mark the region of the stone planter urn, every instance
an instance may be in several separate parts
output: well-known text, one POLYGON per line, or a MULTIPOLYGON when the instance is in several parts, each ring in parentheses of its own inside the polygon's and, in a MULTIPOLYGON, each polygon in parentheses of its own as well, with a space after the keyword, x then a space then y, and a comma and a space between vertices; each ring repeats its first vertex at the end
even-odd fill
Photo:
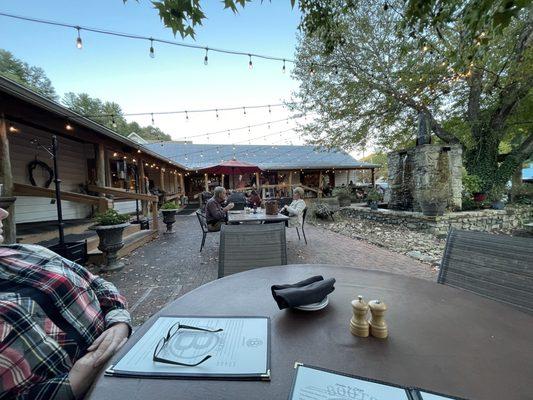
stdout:
POLYGON ((172 234, 176 232, 174 231, 173 231, 172 227, 176 220, 176 213, 180 210, 178 209, 161 209, 161 210, 163 217, 163 222, 166 224, 167 230, 163 233, 168 234, 172 234))
POLYGON ((118 257, 117 252, 124 247, 123 232, 126 227, 130 225, 130 222, 113 225, 97 225, 91 228, 95 230, 99 237, 99 242, 98 249, 104 253, 106 262, 101 268, 102 271, 113 271, 123 269, 124 263, 116 261, 118 257))
POLYGON ((422 213, 426 216, 441 216, 443 215, 446 208, 446 202, 438 202, 420 201, 420 206, 422 210, 422 213))

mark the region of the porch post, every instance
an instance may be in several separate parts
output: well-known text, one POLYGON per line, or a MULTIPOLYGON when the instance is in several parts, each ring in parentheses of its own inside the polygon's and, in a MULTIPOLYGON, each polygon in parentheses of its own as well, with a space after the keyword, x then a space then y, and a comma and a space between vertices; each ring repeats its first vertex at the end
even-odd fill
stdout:
POLYGON ((375 170, 373 167, 371 170, 371 175, 372 187, 375 187, 375 170))
POLYGON ((255 174, 256 183, 256 187, 259 191, 260 185, 260 175, 257 171, 255 174))
POLYGON ((177 171, 174 171, 174 193, 178 193, 178 178, 177 171))
MULTIPOLYGON (((140 158, 138 162, 139 174, 138 172, 139 185, 138 185, 140 193, 144 194, 148 191, 146 191, 145 178, 144 161, 140 158)), ((148 202, 144 200, 142 202, 141 200, 142 212, 143 216, 147 216, 148 214, 148 202)))
POLYGON ((293 171, 291 170, 289 170, 289 177, 288 181, 289 189, 289 195, 292 195, 292 188, 293 190, 292 183, 292 179, 293 171))
MULTIPOLYGON (((103 187, 107 186, 106 184, 105 159, 105 148, 103 144, 99 142, 98 146, 97 161, 96 165, 97 175, 97 185, 101 187, 103 187)), ((103 194, 99 195, 103 196, 103 194)))
POLYGON ((323 182, 322 179, 322 170, 320 170, 319 173, 319 188, 318 197, 322 197, 323 182))
POLYGON ((224 187, 224 179, 225 175, 223 174, 221 174, 221 186, 224 187))
POLYGON ((185 195, 184 178, 183 173, 180 173, 179 176, 180 184, 180 188, 182 195, 185 195))
POLYGON ((160 190, 164 191, 165 190, 164 173, 162 167, 161 167, 159 171, 160 173, 160 190))
MULTIPOLYGON (((0 183, 4 186, 0 197, 13 197, 13 191, 14 189, 12 171, 10 159, 9 142, 7 135, 8 134, 7 125, 3 114, 0 114, 0 183)), ((16 243, 15 205, 14 207, 14 202, 9 202, 10 206, 5 210, 9 212, 8 218, 3 221, 4 239, 4 244, 11 244, 16 243)))
POLYGON ((205 191, 208 192, 209 190, 209 183, 208 174, 206 173, 204 174, 205 180, 205 191))

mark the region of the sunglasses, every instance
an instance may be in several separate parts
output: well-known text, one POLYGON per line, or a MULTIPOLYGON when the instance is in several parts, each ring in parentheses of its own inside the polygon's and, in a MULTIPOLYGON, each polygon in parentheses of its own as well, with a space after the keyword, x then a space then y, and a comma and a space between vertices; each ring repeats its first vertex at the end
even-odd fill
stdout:
POLYGON ((202 328, 181 324, 177 322, 170 327, 165 337, 161 338, 156 347, 153 354, 153 361, 156 362, 174 365, 183 366, 189 366, 193 367, 201 364, 213 356, 207 354, 203 359, 196 363, 185 363, 166 359, 159 356, 162 351, 174 336, 178 333, 180 329, 192 330, 193 331, 214 333, 221 332, 224 330, 221 328, 213 330, 202 328))

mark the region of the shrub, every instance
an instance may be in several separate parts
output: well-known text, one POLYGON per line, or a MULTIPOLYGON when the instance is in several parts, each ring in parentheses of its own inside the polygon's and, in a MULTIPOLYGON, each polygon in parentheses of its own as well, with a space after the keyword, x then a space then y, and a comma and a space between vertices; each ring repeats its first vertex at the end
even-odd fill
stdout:
POLYGON ((480 178, 476 175, 469 175, 465 173, 462 178, 463 192, 472 195, 472 194, 481 192, 483 182, 481 178, 480 178))
POLYGON ((332 212, 330 208, 327 204, 320 203, 316 203, 314 213, 317 218, 321 219, 325 219, 329 218, 332 213, 332 212))
POLYGON ((174 201, 167 201, 169 202, 165 202, 161 207, 162 210, 170 210, 177 209, 179 208, 179 204, 178 204, 174 201))
POLYGON ((102 213, 96 215, 94 219, 97 225, 107 226, 112 225, 116 225, 124 223, 129 221, 130 216, 126 214, 119 214, 116 210, 112 209, 108 209, 106 212, 102 213))
POLYGON ((525 183, 518 185, 514 185, 511 190, 511 194, 512 202, 517 204, 521 204, 532 205, 533 203, 533 184, 529 183, 525 183))
POLYGON ((381 199, 381 195, 379 191, 378 191, 374 188, 372 188, 368 193, 366 197, 367 201, 371 202, 376 201, 380 201, 381 199))
POLYGON ((332 194, 333 197, 337 197, 340 201, 345 200, 351 200, 351 194, 349 189, 348 188, 340 187, 342 188, 337 188, 333 189, 332 194))
POLYGON ((470 211, 475 210, 479 208, 479 204, 472 199, 471 197, 467 196, 463 196, 462 199, 462 210, 465 211, 470 211))

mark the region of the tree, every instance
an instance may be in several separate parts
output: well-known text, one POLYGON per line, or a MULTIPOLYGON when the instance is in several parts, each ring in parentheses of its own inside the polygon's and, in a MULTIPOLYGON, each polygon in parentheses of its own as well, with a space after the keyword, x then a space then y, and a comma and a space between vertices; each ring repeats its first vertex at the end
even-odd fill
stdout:
POLYGON ((530 116, 526 112, 531 109, 533 76, 531 44, 533 28, 531 11, 525 9, 501 31, 480 32, 473 39, 464 34, 464 22, 460 18, 436 28, 433 24, 421 25, 415 33, 405 21, 403 0, 389 1, 385 10, 383 4, 360 1, 351 6, 340 0, 328 1, 322 28, 310 29, 301 37, 294 74, 301 84, 296 94, 295 110, 317 117, 303 128, 316 144, 350 148, 373 141, 385 149, 413 143, 419 116, 426 120, 431 130, 442 142, 462 144, 464 151, 465 165, 469 173, 481 176, 485 191, 503 185, 524 160, 530 157, 533 151, 533 135, 530 116), (505 142, 512 146, 507 155, 499 154, 500 145, 505 142))
POLYGON ((43 69, 33 66, 31 66, 14 56, 11 52, 1 49, 0 50, 0 75, 21 84, 38 93, 52 100, 57 100, 57 95, 53 86, 43 69))
POLYGON ((121 135, 126 136, 134 132, 146 140, 163 140, 168 141, 172 138, 156 127, 150 126, 142 127, 136 122, 128 123, 123 114, 121 107, 117 103, 111 102, 104 102, 99 99, 90 97, 87 93, 77 94, 70 92, 65 94, 62 100, 63 104, 70 109, 99 123, 116 132, 121 135))

